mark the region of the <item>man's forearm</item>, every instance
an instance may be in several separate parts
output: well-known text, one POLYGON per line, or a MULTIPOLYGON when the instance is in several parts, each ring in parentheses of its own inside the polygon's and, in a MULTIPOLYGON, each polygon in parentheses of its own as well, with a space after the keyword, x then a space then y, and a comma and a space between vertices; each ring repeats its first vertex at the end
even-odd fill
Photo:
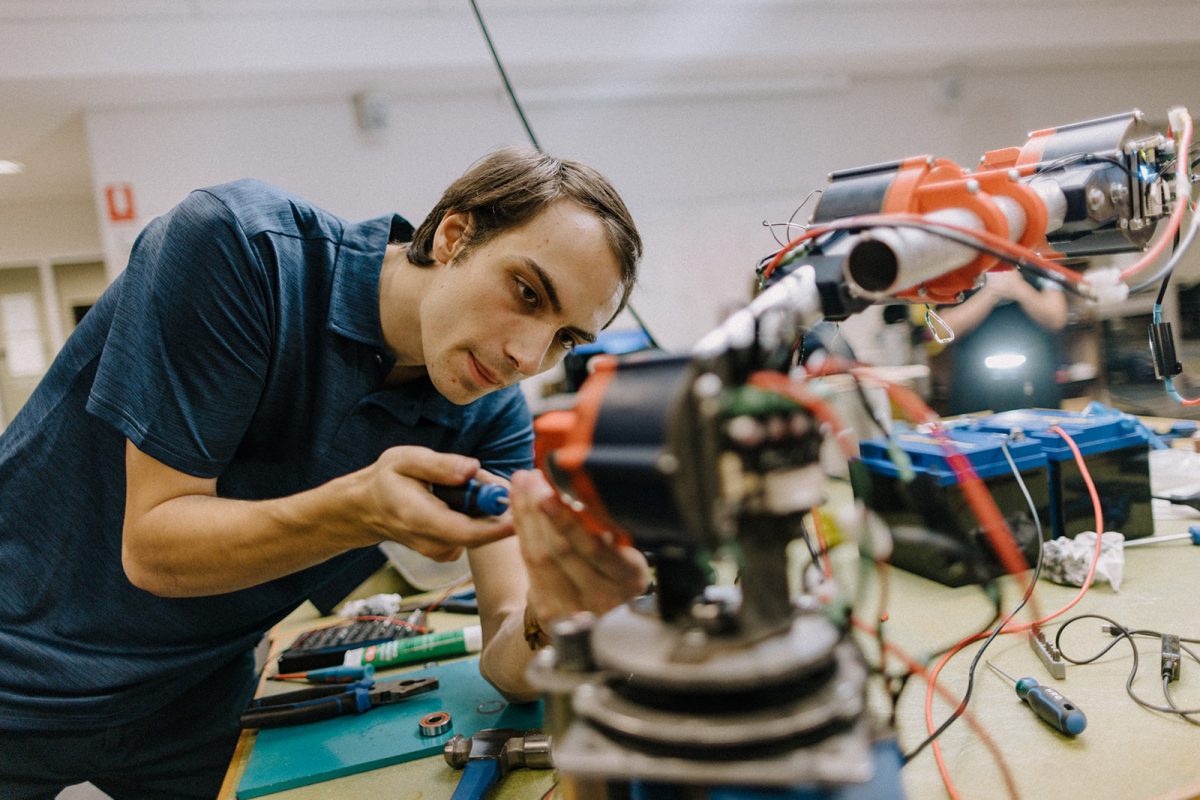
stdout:
POLYGON ((357 511, 355 498, 360 491, 353 473, 313 489, 283 498, 257 501, 237 500, 212 496, 188 495, 165 500, 139 516, 135 523, 127 521, 122 559, 130 580, 143 589, 159 595, 181 597, 220 594, 253 586, 318 564, 344 551, 377 543, 382 538, 367 528, 357 511), (138 531, 129 531, 130 524, 136 524, 138 531))

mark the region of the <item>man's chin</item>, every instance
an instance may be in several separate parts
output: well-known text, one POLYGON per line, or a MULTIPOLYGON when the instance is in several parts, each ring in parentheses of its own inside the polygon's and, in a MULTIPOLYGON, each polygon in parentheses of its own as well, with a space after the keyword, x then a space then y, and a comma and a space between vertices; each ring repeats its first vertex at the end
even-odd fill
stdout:
POLYGON ((430 378, 435 389, 445 398, 456 405, 466 405, 501 387, 493 387, 481 388, 462 381, 446 380, 432 374, 430 378))

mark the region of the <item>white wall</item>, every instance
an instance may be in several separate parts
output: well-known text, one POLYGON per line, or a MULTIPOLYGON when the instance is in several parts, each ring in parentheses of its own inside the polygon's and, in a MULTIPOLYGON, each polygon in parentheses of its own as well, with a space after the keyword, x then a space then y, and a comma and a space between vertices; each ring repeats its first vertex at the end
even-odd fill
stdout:
POLYGON ((90 198, 80 197, 44 202, 0 205, 0 264, 18 262, 35 264, 45 258, 59 258, 92 257, 102 253, 101 236, 96 209, 90 198))
MULTIPOLYGON (((643 277, 633 303, 666 346, 687 346, 747 296, 756 260, 776 247, 762 220, 784 221, 810 190, 824 185, 828 171, 920 153, 943 155, 969 166, 986 150, 1023 143, 1027 131, 1140 107, 1153 119, 1161 119, 1169 105, 1184 104, 1200 114, 1200 65, 1024 69, 1017 66, 939 71, 932 76, 867 77, 743 85, 603 93, 531 91, 525 106, 535 131, 547 150, 590 162, 612 178, 631 207, 647 243, 643 277)), ((137 225, 101 225, 112 268, 120 269, 138 226, 178 201, 192 188, 249 175, 275 182, 351 219, 398 211, 418 223, 444 186, 475 158, 498 145, 523 142, 523 132, 506 101, 493 86, 467 82, 455 92, 386 93, 389 126, 370 135, 357 127, 350 98, 287 102, 111 109, 85 115, 97 202, 109 182, 132 183, 141 217, 137 225)), ((1192 258, 1189 275, 1200 274, 1192 258)))

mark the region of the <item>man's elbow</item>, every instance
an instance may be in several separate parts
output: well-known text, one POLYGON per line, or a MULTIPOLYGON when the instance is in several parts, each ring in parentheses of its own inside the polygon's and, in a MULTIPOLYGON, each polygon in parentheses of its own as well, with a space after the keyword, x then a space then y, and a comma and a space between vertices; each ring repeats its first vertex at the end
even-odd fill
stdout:
POLYGON ((510 703, 524 703, 533 702, 541 698, 541 693, 530 685, 523 675, 519 676, 508 674, 507 670, 494 668, 487 658, 481 658, 479 667, 481 675, 510 703))
POLYGON ((172 581, 146 557, 146 546, 138 546, 138 537, 131 532, 128 523, 123 533, 121 557, 123 571, 132 585, 151 594, 162 597, 179 597, 184 595, 178 591, 176 582, 172 581))

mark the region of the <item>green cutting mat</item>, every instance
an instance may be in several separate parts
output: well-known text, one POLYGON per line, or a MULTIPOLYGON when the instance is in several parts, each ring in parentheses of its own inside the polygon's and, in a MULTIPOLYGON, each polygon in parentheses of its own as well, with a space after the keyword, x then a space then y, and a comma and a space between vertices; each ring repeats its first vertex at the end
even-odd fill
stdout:
POLYGON ((479 673, 477 658, 432 666, 421 671, 390 676, 408 678, 437 677, 440 688, 393 705, 377 707, 365 713, 291 727, 260 730, 237 791, 237 798, 244 800, 441 753, 444 743, 457 732, 467 737, 484 728, 509 727, 524 730, 542 726, 542 703, 509 705, 479 673), (426 737, 419 734, 418 722, 426 713, 446 711, 452 716, 452 730, 436 737, 426 737))

